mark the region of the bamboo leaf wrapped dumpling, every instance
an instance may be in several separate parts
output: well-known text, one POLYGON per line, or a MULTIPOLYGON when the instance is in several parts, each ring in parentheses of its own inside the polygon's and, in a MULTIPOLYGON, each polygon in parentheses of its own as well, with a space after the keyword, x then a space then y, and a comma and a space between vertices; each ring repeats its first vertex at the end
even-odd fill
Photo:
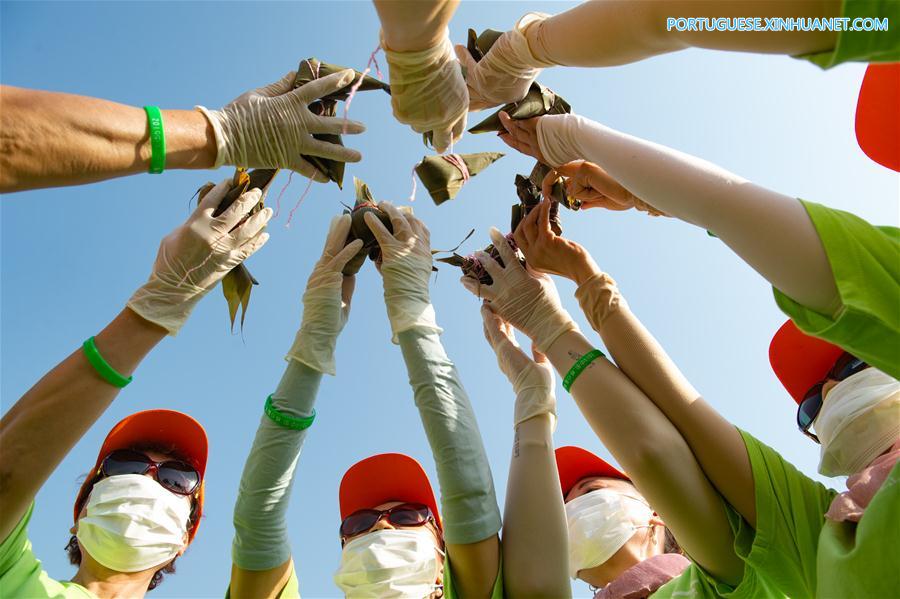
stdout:
MULTIPOLYGON (((436 261, 455 266, 461 269, 464 275, 477 280, 480 284, 489 285, 493 284, 493 279, 474 255, 463 256, 454 252, 451 256, 443 258, 435 258, 436 261)), ((492 243, 482 250, 495 260, 503 267, 504 263, 497 249, 492 243)), ((512 233, 506 235, 506 239, 510 246, 516 254, 521 264, 524 266, 525 262, 523 255, 518 251, 518 247, 513 237, 512 233)))
POLYGON ((499 117, 500 112, 506 112, 512 119, 519 120, 547 115, 560 114, 566 114, 571 112, 571 107, 566 100, 548 88, 535 81, 531 85, 527 94, 522 100, 504 105, 485 119, 468 130, 471 133, 501 132, 505 131, 499 117))
POLYGON ((423 157, 422 161, 415 166, 415 171, 425 187, 435 204, 439 205, 448 200, 455 198, 459 191, 468 180, 504 156, 501 152, 480 152, 482 153, 436 155, 423 157))
POLYGON ((389 232, 393 232, 392 226, 389 215, 378 207, 375 198, 366 184, 354 176, 356 199, 353 208, 344 212, 351 214, 351 224, 345 246, 358 238, 363 241, 363 246, 357 254, 347 263, 342 272, 347 276, 355 275, 362 267, 367 257, 374 261, 379 261, 381 253, 380 246, 364 218, 365 213, 370 212, 376 215, 389 232))
MULTIPOLYGON (((336 105, 338 101, 346 100, 353 86, 362 80, 356 91, 382 90, 390 94, 390 87, 385 83, 355 70, 355 76, 353 82, 342 88, 310 104, 309 108, 315 115, 332 117, 336 115, 336 105)), ((293 83, 294 90, 316 79, 345 70, 343 67, 322 62, 315 58, 309 58, 301 61, 293 83)), ((308 155, 301 156, 342 189, 345 167, 345 163, 337 160, 308 155)), ((341 135, 337 134, 328 134, 320 133, 312 135, 315 139, 343 146, 341 135)))
MULTIPOLYGON (((242 262, 226 274, 222 281, 222 290, 228 304, 230 320, 232 331, 237 315, 237 310, 241 308, 241 316, 240 323, 242 328, 249 303, 252 287, 259 284, 242 262)), ((231 187, 213 212, 214 217, 219 216, 233 204, 242 194, 251 189, 258 188, 263 191, 263 198, 279 169, 257 169, 249 171, 238 167, 232 180, 231 187)), ((198 204, 209 191, 214 187, 214 183, 207 183, 198 190, 198 204)), ((255 205, 237 226, 252 215, 260 211, 264 206, 264 201, 261 197, 259 203, 255 205)))

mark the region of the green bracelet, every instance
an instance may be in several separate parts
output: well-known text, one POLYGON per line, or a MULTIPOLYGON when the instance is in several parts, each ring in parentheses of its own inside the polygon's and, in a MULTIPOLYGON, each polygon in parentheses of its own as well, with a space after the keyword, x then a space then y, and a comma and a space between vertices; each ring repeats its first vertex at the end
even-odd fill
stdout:
POLYGON ((301 431, 307 429, 312 425, 316 415, 315 409, 309 417, 298 418, 279 412, 272 402, 272 395, 267 397, 264 407, 264 412, 272 421, 281 426, 290 429, 301 431))
POLYGON ((166 150, 162 116, 159 108, 155 106, 143 106, 148 118, 149 130, 149 135, 151 147, 151 154, 149 172, 151 174, 159 174, 163 172, 165 168, 166 158, 166 150))
POLYGON ((569 392, 572 385, 578 377, 595 359, 605 355, 598 349, 594 349, 589 352, 578 359, 565 376, 563 380, 563 386, 567 393, 569 392))
POLYGON ((132 376, 126 377, 117 372, 101 355, 95 344, 95 338, 92 336, 83 343, 82 348, 85 355, 88 361, 102 378, 112 385, 119 388, 123 388, 131 382, 133 378, 132 376))

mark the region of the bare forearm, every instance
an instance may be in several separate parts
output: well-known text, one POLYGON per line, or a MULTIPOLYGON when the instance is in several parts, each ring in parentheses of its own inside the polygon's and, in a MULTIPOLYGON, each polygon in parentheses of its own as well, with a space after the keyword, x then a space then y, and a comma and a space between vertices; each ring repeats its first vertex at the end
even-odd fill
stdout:
MULTIPOLYGON (((151 153, 147 116, 143 109, 100 99, 63 93, 39 91, 3 86, 0 91, 0 192, 86 183, 148 171, 151 153)), ((211 126, 201 112, 190 110, 163 110, 167 169, 212 167, 216 157, 216 144, 211 126)))
POLYGON ((567 597, 572 595, 568 577, 567 525, 563 500, 560 490, 552 438, 552 420, 548 413, 521 422, 517 427, 510 466, 503 526, 503 561, 504 587, 509 595, 515 597, 567 597))
POLYGON ((373 0, 381 22, 384 41, 389 49, 396 52, 404 52, 422 50, 435 46, 443 38, 445 30, 458 6, 460 0, 373 0))
MULTIPOLYGON (((663 518, 692 557, 724 581, 735 582, 740 580, 743 568, 732 549, 733 537, 719 495, 707 479, 690 448, 672 422, 612 363, 601 357, 585 369, 575 381, 570 390, 579 408, 591 427, 629 475, 639 490, 663 518)), ((594 347, 579 333, 570 331, 551 346, 548 357, 563 377, 576 361, 594 347)))
POLYGON ((835 32, 689 32, 667 31, 666 20, 670 17, 831 17, 840 15, 841 0, 757 0, 750 2, 695 0, 645 0, 638 2, 619 0, 594 0, 554 16, 538 27, 531 27, 528 32, 529 46, 536 57, 545 61, 563 65, 596 67, 622 65, 638 61, 657 55, 692 47, 720 50, 794 55, 832 50, 836 41, 835 32))
MULTIPOLYGON (((0 502, 4 507, 0 521, 0 538, 5 538, 46 480, 71 449, 118 395, 120 389, 105 381, 89 363, 79 348, 35 384, 4 416, 0 424, 0 452, 4 456, 0 469, 0 502)), ((130 376, 141 361, 166 335, 165 330, 141 318, 129 309, 124 309, 94 340, 103 358, 118 372, 130 376)))

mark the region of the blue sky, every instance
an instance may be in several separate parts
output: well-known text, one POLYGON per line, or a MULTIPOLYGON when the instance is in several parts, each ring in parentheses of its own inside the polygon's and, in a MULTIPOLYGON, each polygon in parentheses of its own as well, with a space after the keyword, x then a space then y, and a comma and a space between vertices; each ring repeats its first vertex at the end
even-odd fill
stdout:
MULTIPOLYGON (((211 442, 205 517, 197 540, 155 597, 222 597, 230 570, 231 515, 240 472, 266 397, 275 387, 299 321, 301 292, 322 244, 329 219, 352 200, 352 175, 365 179, 378 198, 403 202, 411 188, 410 169, 426 152, 418 136, 392 119, 388 96, 372 93, 358 96, 350 113, 369 129, 345 142, 363 152, 363 162, 348 167, 346 190, 316 184, 287 229, 285 212, 268 227, 273 238, 248 265, 261 284, 254 292, 243 335, 229 333, 225 301, 216 289, 203 301, 178 337, 166 340, 140 367, 133 382, 69 455, 40 492, 30 534, 35 551, 53 577, 68 579, 73 573, 64 553, 78 477, 91 466, 106 430, 128 413, 158 406, 188 411, 206 426, 211 442)), ((790 58, 689 51, 613 69, 549 69, 540 80, 564 95, 577 112, 621 130, 698 155, 770 188, 851 211, 878 224, 898 224, 898 176, 866 159, 855 143, 853 117, 863 65, 845 65, 827 72, 790 58)), ((1 79, 4 84, 96 96, 134 105, 155 104, 165 108, 219 107, 248 89, 275 81, 307 56, 361 69, 378 41, 378 22, 370 2, 274 3, 2 2, 1 79)), ((184 171, 130 177, 87 186, 18 193, 2 197, 2 292, 0 296, 3 412, 54 364, 103 327, 147 276, 161 238, 188 216, 190 198, 200 184, 230 175, 227 168, 215 173, 184 171)), ((794 405, 768 368, 768 340, 783 320, 764 281, 719 242, 687 224, 635 214, 591 212, 562 214, 566 234, 585 245, 620 285, 629 302, 705 397, 735 424, 757 435, 805 472, 815 473, 819 449, 794 429, 794 405)), ((330 577, 339 560, 337 488, 344 470, 359 459, 378 452, 399 451, 418 457, 436 483, 430 452, 410 392, 399 348, 391 345, 379 276, 369 263, 358 277, 352 315, 337 347, 338 376, 322 383, 317 418, 302 454, 290 509, 291 539, 303 597, 338 596, 330 577)), ((478 304, 458 283, 456 271, 443 266, 431 289, 447 352, 456 362, 476 410, 502 507, 512 438, 512 392, 482 336, 478 304)), ((508 226, 514 174, 531 169, 528 157, 510 154, 471 181, 455 200, 436 208, 420 188, 414 210, 431 228, 434 247, 451 248, 474 226, 478 233, 463 249, 486 245, 489 225, 508 226)), ((471 2, 465 2, 451 24, 452 39, 463 42, 467 27, 507 29, 527 10, 562 11, 571 3, 471 2)), ((578 444, 609 456, 560 387, 557 445, 578 444)), ((499 139, 467 135, 456 151, 506 151, 499 139)), ((566 306, 587 332, 569 282, 558 283, 566 306)), ((301 194, 306 182, 296 176, 282 201, 289 207, 301 194)), ((288 178, 282 173, 274 186, 276 193, 288 178)), ((586 585, 578 583, 577 596, 588 596, 586 585)))

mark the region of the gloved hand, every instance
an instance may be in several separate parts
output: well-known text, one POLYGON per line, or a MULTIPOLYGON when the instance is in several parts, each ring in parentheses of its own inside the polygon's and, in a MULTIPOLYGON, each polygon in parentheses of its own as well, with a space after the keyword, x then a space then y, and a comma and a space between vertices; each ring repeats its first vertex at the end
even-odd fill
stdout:
POLYGON ((272 215, 272 209, 267 207, 248 217, 249 211, 263 199, 261 190, 254 188, 243 194, 221 215, 213 217, 213 213, 231 186, 231 178, 220 183, 207 193, 193 214, 180 226, 162 240, 151 274, 147 282, 135 292, 126 305, 143 318, 164 328, 174 337, 185 322, 196 303, 230 271, 254 253, 265 244, 270 235, 262 230, 272 215))
POLYGON ((454 55, 448 32, 439 44, 426 50, 406 52, 395 52, 387 48, 382 35, 382 44, 390 71, 391 102, 395 118, 402 123, 410 125, 414 131, 421 133, 433 132, 432 144, 438 152, 443 152, 453 143, 461 138, 465 129, 469 100, 465 81, 459 64, 454 55))
POLYGON ((308 105, 319 98, 344 87, 352 81, 354 74, 352 68, 313 81, 296 89, 291 89, 296 72, 290 72, 277 82, 243 94, 220 110, 210 110, 202 106, 195 107, 206 116, 214 130, 217 148, 216 168, 225 164, 249 168, 288 168, 321 182, 327 182, 328 178, 300 156, 306 154, 346 162, 357 162, 362 158, 358 151, 335 144, 315 139, 312 134, 360 133, 365 130, 364 124, 354 121, 345 122, 343 118, 319 116, 309 110, 308 105))
POLYGON ((519 20, 513 29, 503 34, 493 45, 481 61, 476 62, 465 46, 460 45, 456 46, 456 54, 465 70, 469 97, 469 111, 480 110, 521 100, 525 97, 531 84, 545 67, 554 66, 533 56, 525 36, 525 30, 551 16, 544 13, 528 13, 519 20))
POLYGON ((347 262, 361 249, 363 242, 358 239, 344 246, 350 228, 351 218, 348 213, 332 219, 321 258, 316 263, 308 280, 306 290, 302 299, 304 307, 301 326, 286 357, 303 363, 313 369, 326 374, 335 375, 334 352, 337 338, 348 318, 355 277, 342 275, 342 271, 347 262))
POLYGON ((498 229, 491 227, 490 237, 503 262, 503 267, 486 253, 481 251, 474 254, 493 280, 492 285, 485 285, 468 276, 462 276, 461 283, 472 293, 487 300, 495 313, 528 336, 540 352, 545 353, 556 339, 567 331, 579 329, 568 313, 562 307, 554 284, 548 276, 531 271, 522 266, 506 239, 498 229))
POLYGON ((364 219, 381 247, 382 262, 377 266, 383 277, 384 296, 392 329, 392 341, 399 344, 398 333, 415 328, 441 333, 442 329, 437 325, 434 309, 430 302, 429 281, 432 270, 432 259, 429 231, 423 223, 412 215, 411 211, 402 212, 388 202, 382 202, 377 205, 389 215, 394 233, 390 233, 373 213, 366 212, 364 219))
POLYGON ((547 173, 542 183, 542 193, 548 198, 553 186, 561 177, 564 182, 567 195, 581 201, 581 210, 599 207, 616 211, 621 211, 633 208, 653 216, 667 216, 665 213, 648 204, 630 192, 598 165, 584 160, 576 160, 559 166, 547 173))
POLYGON ((556 417, 555 380, 553 367, 545 356, 536 349, 532 348, 534 359, 529 358, 517 343, 512 326, 495 314, 488 304, 484 304, 481 309, 485 336, 495 353, 501 370, 510 381, 516 394, 514 421, 515 427, 529 418, 549 413, 555 429, 556 417))

